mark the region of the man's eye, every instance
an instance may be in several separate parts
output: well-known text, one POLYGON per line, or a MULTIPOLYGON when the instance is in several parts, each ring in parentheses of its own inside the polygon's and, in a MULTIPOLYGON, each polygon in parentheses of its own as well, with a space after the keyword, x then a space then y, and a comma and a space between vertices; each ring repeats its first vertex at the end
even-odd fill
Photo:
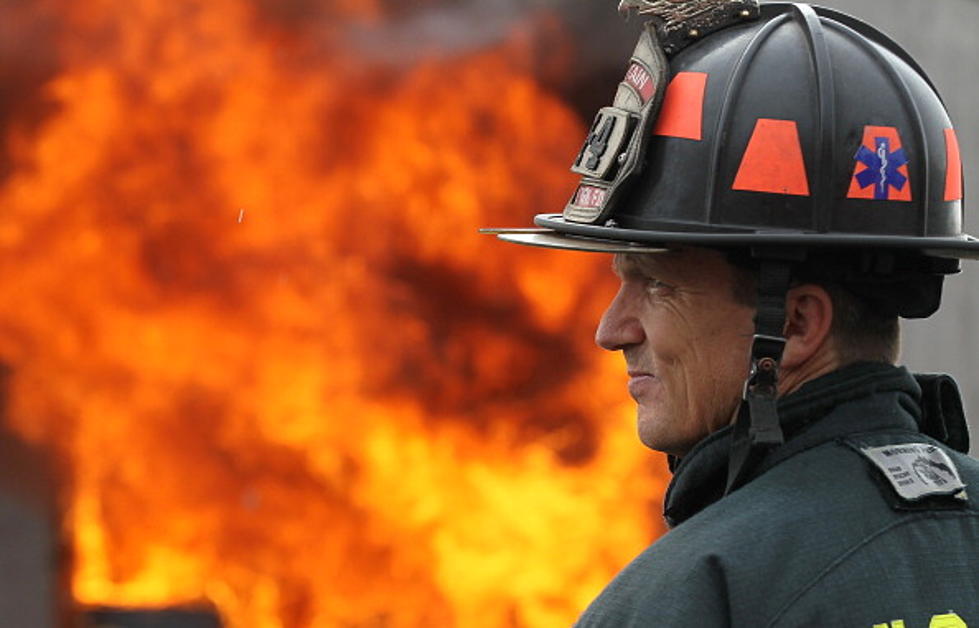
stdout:
POLYGON ((659 294, 667 293, 675 289, 673 286, 659 280, 653 279, 647 279, 647 289, 650 293, 659 294))

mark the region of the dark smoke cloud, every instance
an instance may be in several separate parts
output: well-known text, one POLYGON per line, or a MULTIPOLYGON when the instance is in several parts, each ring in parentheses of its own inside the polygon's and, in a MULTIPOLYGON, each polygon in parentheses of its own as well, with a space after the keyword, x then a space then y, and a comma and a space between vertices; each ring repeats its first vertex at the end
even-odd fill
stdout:
POLYGON ((468 54, 502 44, 519 32, 530 36, 539 62, 536 66, 543 82, 558 91, 586 118, 610 100, 636 39, 639 21, 627 22, 620 17, 614 0, 468 0, 461 2, 438 2, 402 8, 393 18, 380 24, 353 21, 344 31, 342 45, 357 55, 364 63, 399 68, 410 67, 426 59, 468 54), (567 69, 559 73, 554 71, 556 65, 567 69), (559 34, 561 45, 556 45, 559 34))
POLYGON ((631 43, 623 47, 623 34, 634 32, 634 28, 624 22, 616 11, 615 3, 610 0, 468 0, 461 2, 439 2, 401 11, 399 17, 379 27, 353 24, 348 33, 348 44, 365 54, 400 63, 410 63, 421 55, 441 54, 446 55, 465 53, 500 43, 532 15, 546 11, 562 20, 585 54, 579 55, 594 64, 606 63, 613 59, 622 63, 621 50, 631 48, 631 43))
POLYGON ((30 135, 55 109, 42 92, 44 87, 59 71, 58 41, 60 25, 56 17, 56 8, 47 2, 33 2, 26 0, 9 0, 0 4, 0 183, 9 176, 15 165, 9 151, 10 140, 13 133, 30 135))

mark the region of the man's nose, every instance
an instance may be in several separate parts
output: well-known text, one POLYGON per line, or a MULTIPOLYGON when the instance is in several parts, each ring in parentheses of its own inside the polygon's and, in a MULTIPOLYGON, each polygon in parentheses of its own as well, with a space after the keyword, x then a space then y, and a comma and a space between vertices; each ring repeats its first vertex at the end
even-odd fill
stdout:
POLYGON ((622 350, 629 346, 642 343, 646 338, 641 324, 638 318, 637 304, 634 295, 627 285, 623 284, 603 315, 596 331, 595 340, 600 347, 610 351, 622 350))

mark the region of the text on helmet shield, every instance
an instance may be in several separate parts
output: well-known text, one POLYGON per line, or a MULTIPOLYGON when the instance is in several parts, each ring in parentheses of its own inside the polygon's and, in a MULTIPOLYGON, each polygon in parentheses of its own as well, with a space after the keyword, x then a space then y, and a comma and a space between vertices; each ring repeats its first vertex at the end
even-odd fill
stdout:
POLYGON ((634 89, 639 95, 643 104, 649 101, 655 94, 655 89, 656 85, 654 80, 647 69, 637 62, 633 61, 626 75, 625 82, 634 89))

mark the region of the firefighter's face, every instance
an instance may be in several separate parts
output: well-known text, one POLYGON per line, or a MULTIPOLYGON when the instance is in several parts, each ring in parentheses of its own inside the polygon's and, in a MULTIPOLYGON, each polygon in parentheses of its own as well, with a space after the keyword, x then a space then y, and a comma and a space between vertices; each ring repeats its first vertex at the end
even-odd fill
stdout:
POLYGON ((596 342, 605 349, 624 352, 629 377, 628 390, 638 405, 638 432, 643 443, 653 449, 682 457, 706 435, 730 423, 738 404, 748 369, 750 344, 753 333, 753 309, 735 300, 735 270, 717 251, 689 248, 657 254, 615 256, 615 269, 621 283, 618 293, 603 316, 596 334, 596 342))

